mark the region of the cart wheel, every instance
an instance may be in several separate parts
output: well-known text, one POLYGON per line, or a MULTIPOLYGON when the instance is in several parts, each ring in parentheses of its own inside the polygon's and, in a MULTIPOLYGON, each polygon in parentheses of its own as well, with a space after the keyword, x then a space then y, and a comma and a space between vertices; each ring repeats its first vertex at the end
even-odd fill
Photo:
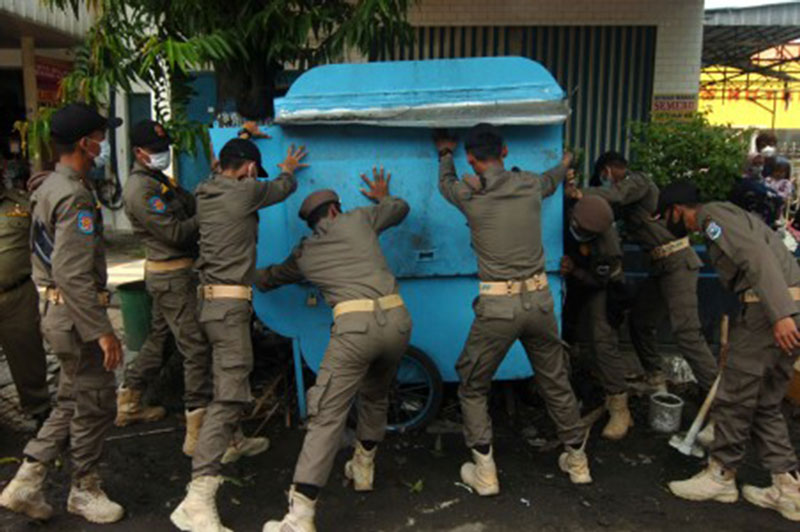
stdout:
POLYGON ((422 427, 428 424, 438 413, 443 397, 443 385, 441 376, 435 364, 424 352, 410 345, 401 361, 389 395, 389 407, 387 423, 387 431, 402 432, 422 427))

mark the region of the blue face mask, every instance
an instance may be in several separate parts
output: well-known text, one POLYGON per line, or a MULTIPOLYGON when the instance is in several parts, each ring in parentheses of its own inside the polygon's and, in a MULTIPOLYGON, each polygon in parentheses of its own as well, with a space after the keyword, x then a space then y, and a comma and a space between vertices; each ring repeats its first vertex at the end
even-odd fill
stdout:
POLYGON ((96 168, 101 168, 105 166, 110 159, 111 152, 109 140, 105 139, 101 141, 97 141, 93 139, 88 139, 99 145, 100 149, 99 153, 94 157, 93 161, 96 168))

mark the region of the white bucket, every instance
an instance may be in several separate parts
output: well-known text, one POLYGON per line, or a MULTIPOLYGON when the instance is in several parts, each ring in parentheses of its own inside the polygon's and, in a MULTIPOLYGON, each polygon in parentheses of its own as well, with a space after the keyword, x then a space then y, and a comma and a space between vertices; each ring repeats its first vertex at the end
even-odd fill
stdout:
POLYGON ((649 423, 652 429, 664 433, 673 433, 679 430, 681 423, 681 418, 684 402, 679 396, 665 392, 658 392, 650 396, 649 423))

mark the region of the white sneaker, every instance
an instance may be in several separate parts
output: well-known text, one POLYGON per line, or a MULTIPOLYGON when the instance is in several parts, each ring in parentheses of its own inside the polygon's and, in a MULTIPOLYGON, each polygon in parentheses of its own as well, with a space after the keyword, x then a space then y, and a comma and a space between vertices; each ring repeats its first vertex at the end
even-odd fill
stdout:
POLYGON ((215 499, 216 493, 223 479, 218 476, 201 476, 196 478, 189 484, 186 497, 172 513, 170 517, 171 522, 179 529, 185 532, 233 532, 222 525, 217 509, 215 499))
POLYGON ((311 499, 296 491, 293 485, 289 493, 289 511, 281 521, 268 521, 263 527, 262 532, 316 532, 314 521, 316 501, 311 499))
POLYGON ((345 464, 345 477, 353 481, 354 490, 360 492, 373 490, 374 472, 374 460, 377 450, 377 446, 369 451, 364 448, 360 441, 356 440, 353 458, 345 464))
POLYGON ((90 473, 73 482, 67 502, 67 512, 78 515, 93 523, 104 524, 118 522, 124 515, 124 508, 116 502, 111 501, 102 489, 100 477, 95 473, 90 473))
POLYGON ((498 494, 500 490, 496 466, 493 456, 493 448, 490 447, 489 452, 485 455, 474 449, 471 450, 473 458, 473 462, 467 462, 463 464, 460 471, 460 475, 463 482, 472 487, 480 496, 490 496, 498 494))
POLYGON ((712 458, 709 462, 707 468, 689 479, 681 481, 673 481, 668 484, 670 491, 675 495, 681 498, 694 501, 716 501, 726 503, 735 503, 738 499, 738 491, 735 480, 735 472, 727 469, 720 463, 712 458))
POLYGON ((14 477, 0 494, 0 505, 12 511, 24 514, 34 520, 47 520, 53 515, 53 508, 46 502, 42 488, 47 472, 47 467, 40 462, 26 460, 21 465, 14 477))
POLYGON ((742 494, 747 501, 758 506, 778 511, 785 518, 792 521, 800 521, 800 475, 796 472, 773 475, 773 485, 767 488, 760 488, 748 485, 743 486, 742 494))

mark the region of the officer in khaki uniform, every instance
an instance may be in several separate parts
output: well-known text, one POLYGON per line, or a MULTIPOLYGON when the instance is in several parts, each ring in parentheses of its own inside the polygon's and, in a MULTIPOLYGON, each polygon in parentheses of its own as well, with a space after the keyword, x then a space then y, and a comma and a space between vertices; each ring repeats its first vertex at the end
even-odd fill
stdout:
MULTIPOLYGON (((196 192, 200 240, 200 254, 197 264, 200 276, 202 302, 199 319, 212 346, 213 398, 207 409, 192 460, 192 479, 185 498, 171 515, 172 522, 181 530, 198 532, 225 531, 216 509, 215 496, 222 479, 219 475, 224 456, 237 430, 243 409, 251 399, 249 377, 253 364, 253 356, 250 332, 252 286, 256 279, 256 245, 258 234, 258 210, 284 200, 296 190, 295 170, 307 166, 299 161, 306 155, 302 147, 296 151, 291 146, 285 160, 280 165, 282 172, 274 181, 260 181, 255 178, 268 176, 261 164, 261 153, 251 141, 239 138, 228 141, 220 152, 218 172, 198 186, 196 192)), ((266 438, 249 438, 238 447, 241 454, 252 455, 265 451, 269 443, 266 438)))
POLYGON ((488 396, 493 376, 512 344, 520 339, 535 372, 535 377, 566 450, 559 458, 559 465, 575 483, 591 483, 588 461, 582 445, 585 429, 581 422, 577 401, 569 382, 566 359, 554 313, 552 295, 548 287, 541 236, 541 215, 542 199, 553 194, 566 176, 572 155, 565 154, 560 165, 540 175, 518 170, 506 171, 503 164, 507 149, 498 130, 489 124, 480 124, 469 131, 465 146, 468 161, 477 174, 458 180, 453 158, 456 142, 441 133, 436 134, 435 143, 439 153, 439 188, 442 195, 465 215, 471 232, 472 245, 478 259, 479 295, 474 304, 475 318, 456 368, 460 378, 459 394, 464 422, 465 438, 475 460, 462 465, 461 478, 481 495, 493 495, 500 491, 492 451, 492 429, 488 409, 488 396))
POLYGON ((319 287, 326 301, 333 309, 334 322, 331 331, 331 338, 314 385, 308 392, 309 426, 295 471, 288 512, 282 521, 269 521, 264 528, 264 532, 313 532, 316 499, 320 488, 327 483, 340 443, 348 413, 357 394, 358 420, 354 455, 344 468, 346 477, 353 480, 355 491, 372 491, 375 453, 385 433, 389 389, 410 337, 411 319, 398 292, 397 282, 383 255, 378 238, 383 231, 402 222, 409 212, 409 205, 403 200, 389 195, 389 177, 374 169, 374 182, 362 176, 370 189, 362 192, 377 205, 342 212, 338 196, 333 190, 320 190, 309 195, 302 204, 299 215, 314 232, 310 237, 304 238, 285 262, 259 271, 258 288, 265 290, 306 279, 319 287))
POLYGON ((109 500, 102 489, 97 470, 107 432, 112 427, 115 414, 115 379, 113 371, 122 361, 122 350, 105 310, 109 301, 102 221, 87 175, 92 166, 102 166, 108 158, 109 148, 105 137, 107 128, 120 126, 121 120, 104 118, 87 104, 71 104, 54 113, 51 123, 51 132, 59 162, 54 170, 33 194, 32 238, 34 280, 45 289, 46 304, 42 324, 45 338, 61 362, 56 406, 37 434, 24 448, 25 460, 14 478, 0 495, 0 505, 36 519, 48 519, 52 514, 53 508, 45 501, 42 489, 47 468, 68 446, 72 465, 73 480, 66 509, 94 523, 110 523, 121 519, 124 512, 120 505, 109 500))
POLYGON ((666 384, 663 369, 663 359, 658 355, 656 343, 656 328, 660 319, 668 312, 670 324, 677 344, 703 390, 709 390, 717 374, 716 362, 702 334, 698 308, 697 285, 701 261, 691 246, 685 234, 675 235, 653 216, 657 208, 659 194, 658 187, 645 175, 627 171, 627 162, 621 154, 608 152, 598 158, 596 172, 607 185, 586 188, 575 195, 595 195, 607 200, 617 211, 624 224, 624 232, 650 256, 650 276, 639 288, 631 313, 630 332, 633 345, 654 386, 664 388, 666 384))
POLYGON ((601 381, 607 395, 605 403, 611 417, 602 432, 603 437, 614 440, 623 438, 633 423, 627 400, 626 363, 619 349, 618 329, 611 325, 608 314, 609 290, 625 281, 622 265, 622 250, 619 236, 613 225, 614 215, 610 206, 604 199, 594 196, 587 196, 578 201, 571 210, 569 217, 569 228, 565 240, 566 255, 561 260, 561 274, 580 284, 582 298, 579 304, 587 314, 591 340, 601 381))
POLYGON ((133 127, 130 137, 136 159, 123 192, 124 206, 135 235, 139 237, 146 250, 145 279, 153 304, 151 332, 133 363, 128 367, 124 385, 118 393, 117 425, 160 419, 166 414, 163 408, 150 408, 141 406, 141 395, 162 365, 166 325, 173 334, 183 359, 187 431, 183 452, 191 456, 206 408, 211 398, 211 352, 197 318, 197 281, 192 269, 197 253, 198 227, 194 197, 162 173, 170 164, 170 138, 159 123, 146 119, 133 127))
POLYGON ((728 202, 700 204, 696 187, 687 182, 676 182, 664 189, 662 202, 668 224, 679 229, 703 233, 710 259, 724 285, 740 297, 742 304, 741 313, 731 332, 729 354, 710 415, 715 425, 715 436, 710 448, 708 468, 689 480, 672 482, 668 486, 676 496, 691 500, 713 500, 729 503, 735 502, 739 495, 735 480, 736 471, 745 458, 748 440, 752 437, 756 452, 765 468, 771 472, 773 483, 769 488, 743 487, 742 494, 750 503, 778 511, 787 519, 800 522, 800 475, 797 458, 781 408, 800 348, 800 268, 795 257, 789 252, 778 235, 759 218, 728 202))
POLYGON ((6 189, 0 183, 0 346, 5 355, 19 396, 22 410, 42 423, 50 411, 50 398, 46 379, 47 375, 45 353, 40 331, 39 298, 31 276, 30 236, 31 220, 30 201, 23 192, 15 189, 6 189))

